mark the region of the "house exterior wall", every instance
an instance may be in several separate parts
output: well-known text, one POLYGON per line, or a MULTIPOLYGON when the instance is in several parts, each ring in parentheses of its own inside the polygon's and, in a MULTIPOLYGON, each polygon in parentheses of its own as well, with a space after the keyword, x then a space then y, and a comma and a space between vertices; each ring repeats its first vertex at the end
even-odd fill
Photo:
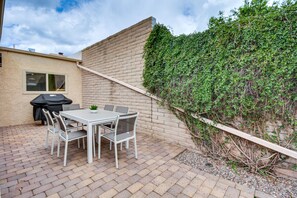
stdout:
POLYGON ((32 55, 29 53, 20 53, 20 51, 14 50, 8 50, 0 48, 0 52, 2 55, 2 67, 0 67, 0 126, 18 125, 21 124, 34 123, 33 114, 33 108, 29 102, 41 93, 25 93, 24 87, 25 79, 25 71, 59 74, 66 75, 66 93, 63 93, 65 96, 73 100, 73 103, 78 103, 82 104, 82 90, 81 71, 78 69, 74 60, 70 61, 65 58, 65 60, 49 57, 32 55))
MULTIPOLYGON (((140 113, 138 121, 137 132, 142 133, 146 133, 169 142, 177 143, 184 146, 194 148, 195 146, 191 139, 188 129, 176 116, 165 108, 161 106, 154 100, 148 97, 138 93, 123 86, 86 71, 82 71, 82 91, 83 106, 87 107, 93 104, 97 104, 101 108, 106 104, 110 104, 124 106, 128 106, 131 111, 136 111, 140 113)), ((151 17, 140 22, 87 48, 82 51, 82 65, 86 67, 119 80, 144 90, 142 83, 142 74, 144 66, 143 53, 143 48, 148 37, 152 29, 155 19, 151 17)))

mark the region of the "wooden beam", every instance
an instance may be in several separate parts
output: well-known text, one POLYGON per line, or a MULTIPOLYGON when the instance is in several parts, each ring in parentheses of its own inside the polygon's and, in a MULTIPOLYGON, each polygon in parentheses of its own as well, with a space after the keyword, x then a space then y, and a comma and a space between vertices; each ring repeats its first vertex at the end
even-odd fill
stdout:
POLYGON ((291 157, 297 159, 297 152, 289 149, 270 142, 257 137, 253 136, 249 134, 230 127, 217 123, 215 123, 211 120, 201 117, 193 115, 191 115, 195 118, 205 123, 213 126, 224 131, 250 141, 257 144, 265 147, 283 154, 291 157))
POLYGON ((77 66, 82 69, 90 72, 91 73, 95 74, 109 80, 113 82, 115 82, 123 86, 125 86, 125 87, 137 92, 148 97, 152 98, 156 100, 160 101, 162 100, 157 97, 139 88, 133 86, 129 84, 114 78, 101 73, 90 69, 78 64, 77 62, 77 66))

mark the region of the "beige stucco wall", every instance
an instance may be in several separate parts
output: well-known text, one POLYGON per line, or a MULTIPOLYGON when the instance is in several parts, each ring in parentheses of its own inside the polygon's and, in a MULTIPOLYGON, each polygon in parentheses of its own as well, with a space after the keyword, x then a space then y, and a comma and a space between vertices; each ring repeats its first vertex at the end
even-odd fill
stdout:
POLYGON ((75 60, 56 58, 44 56, 34 55, 15 50, 7 50, 3 48, 0 48, 0 53, 2 53, 2 67, 0 67, 0 126, 18 125, 21 124, 34 123, 32 112, 33 108, 29 102, 41 93, 27 94, 25 93, 24 86, 25 80, 24 71, 41 72, 66 75, 66 93, 62 93, 66 96, 74 101, 72 102, 82 104, 82 88, 81 71, 77 68, 75 60))
MULTIPOLYGON (((138 133, 146 133, 169 142, 177 143, 184 146, 193 148, 195 147, 188 130, 184 123, 181 121, 172 113, 167 109, 159 105, 155 100, 131 90, 123 86, 86 71, 82 71, 83 101, 83 105, 86 107, 92 104, 98 104, 101 108, 106 104, 111 104, 115 105, 128 106, 130 110, 140 112, 139 116, 137 130, 138 133)), ((87 48, 82 51, 82 64, 86 67, 122 81, 139 88, 145 90, 142 84, 142 74, 144 66, 143 53, 143 48, 153 26, 154 18, 148 18, 114 35, 87 48)))

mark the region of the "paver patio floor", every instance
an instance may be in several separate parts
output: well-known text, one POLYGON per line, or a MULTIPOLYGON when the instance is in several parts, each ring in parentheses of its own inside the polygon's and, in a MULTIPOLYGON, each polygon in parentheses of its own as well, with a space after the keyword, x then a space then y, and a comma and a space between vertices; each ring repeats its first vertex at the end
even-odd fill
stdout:
POLYGON ((262 197, 266 196, 257 191, 213 175, 200 171, 176 161, 173 158, 185 149, 151 137, 148 135, 138 133, 137 140, 139 159, 134 159, 134 149, 132 143, 128 152, 124 149, 119 152, 119 169, 115 169, 114 152, 109 150, 109 142, 103 142, 102 147, 102 155, 100 160, 95 158, 93 164, 87 164, 87 152, 81 148, 78 150, 76 141, 69 144, 67 166, 63 167, 63 160, 64 144, 62 144, 60 158, 56 157, 56 150, 54 156, 50 156, 50 146, 47 150, 44 143, 46 127, 35 125, 20 125, 0 128, 0 177, 1 197, 104 197, 117 197, 121 198, 128 197, 235 197, 253 197, 256 195, 262 197))

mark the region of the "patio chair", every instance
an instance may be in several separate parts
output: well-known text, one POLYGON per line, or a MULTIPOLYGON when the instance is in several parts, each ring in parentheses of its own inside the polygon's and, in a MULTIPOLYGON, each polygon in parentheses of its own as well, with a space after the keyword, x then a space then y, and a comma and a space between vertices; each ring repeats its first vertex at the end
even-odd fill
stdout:
POLYGON ((104 108, 104 110, 111 111, 115 110, 114 109, 114 105, 105 105, 104 108))
POLYGON ((129 111, 129 107, 120 106, 116 106, 115 111, 116 112, 127 114, 129 111))
POLYGON ((51 150, 51 155, 53 155, 54 149, 54 143, 55 139, 58 134, 59 131, 58 128, 56 128, 54 119, 52 117, 49 111, 44 109, 42 109, 43 112, 45 116, 47 125, 47 131, 45 147, 48 148, 48 141, 49 133, 50 133, 54 136, 52 137, 51 150))
MULTIPOLYGON (((106 123, 102 124, 101 126, 104 130, 105 133, 105 129, 105 128, 109 128, 108 129, 112 127, 113 122, 109 122, 111 123, 106 123)), ((103 109, 107 111, 113 111, 114 109, 114 105, 105 105, 103 109)), ((99 124, 98 128, 100 126, 100 125, 99 124)))
MULTIPOLYGON (((128 142, 129 140, 134 139, 135 158, 137 159, 137 155, 136 134, 136 125, 137 121, 138 113, 131 113, 129 114, 121 115, 117 116, 114 129, 113 130, 112 128, 110 133, 103 134, 102 137, 114 143, 115 155, 116 168, 118 168, 118 159, 117 148, 117 144, 124 142, 128 142)), ((100 151, 101 143, 100 141, 98 148, 98 154, 100 151)), ((101 141, 101 136, 100 138, 98 134, 98 140, 101 141)))
MULTIPOLYGON (((56 137, 54 136, 58 135, 58 129, 56 125, 56 118, 53 118, 51 114, 48 110, 42 109, 43 112, 45 116, 47 125, 46 146, 45 144, 46 149, 48 146, 48 139, 49 133, 53 134, 54 135, 52 139, 51 151, 51 155, 53 155, 54 149, 54 144, 56 137)), ((80 126, 67 125, 67 123, 66 122, 66 124, 70 130, 75 130, 79 127, 82 127, 80 126)), ((83 147, 85 150, 85 144, 83 140, 83 147)), ((78 148, 80 148, 79 143, 78 141, 78 148)), ((58 139, 57 140, 58 142, 58 139)))
POLYGON ((63 104, 62 107, 63 111, 74 110, 80 109, 80 104, 63 104))
MULTIPOLYGON (((116 112, 126 114, 129 112, 129 107, 120 106, 116 106, 115 111, 116 112)), ((108 124, 103 124, 102 127, 104 129, 104 133, 105 133, 105 129, 112 130, 114 127, 114 123, 106 123, 108 124)), ((112 143, 110 140, 110 150, 112 150, 112 143)), ((126 148, 128 148, 128 143, 126 143, 126 148)), ((121 142, 121 147, 120 147, 122 151, 122 144, 121 142)))
POLYGON ((68 142, 70 141, 77 140, 82 138, 87 137, 87 131, 83 129, 74 131, 69 131, 71 130, 67 127, 65 122, 61 115, 56 114, 58 113, 53 112, 54 115, 57 121, 59 128, 59 137, 57 153, 57 157, 59 157, 60 151, 60 140, 61 138, 64 142, 65 140, 64 162, 64 166, 66 166, 67 158, 68 142))
MULTIPOLYGON (((63 111, 68 111, 80 109, 80 105, 78 104, 66 104, 62 105, 62 107, 63 111)), ((78 128, 80 123, 76 121, 67 119, 63 119, 66 121, 66 125, 71 125, 76 124, 76 125, 78 128)), ((95 144, 95 140, 93 140, 93 147, 94 147, 93 149, 94 157, 96 157, 95 144)), ((80 143, 78 138, 77 143, 77 147, 80 148, 80 143)), ((83 149, 85 149, 85 141, 83 138, 83 149)), ((93 139, 95 139, 95 134, 93 134, 93 139)), ((85 125, 81 125, 82 128, 85 125)))
MULTIPOLYGON (((80 104, 63 104, 62 106, 62 110, 64 111, 75 110, 80 109, 80 104)), ((67 125, 72 124, 77 124, 77 127, 79 123, 75 121, 68 119, 64 119, 67 125)))
MULTIPOLYGON (((94 157, 96 157, 96 153, 95 144, 96 140, 95 142, 96 132, 100 129, 97 127, 100 127, 100 125, 96 125, 98 126, 94 126, 93 131, 94 129, 93 138, 93 149, 94 157), (97 130, 94 130, 95 129, 97 130)), ((114 107, 114 105, 105 105, 104 108, 104 110, 111 111, 113 111, 114 107)))
MULTIPOLYGON (((80 109, 80 104, 76 104, 76 103, 74 104, 64 104, 62 105, 62 109, 63 111, 76 110, 80 109)), ((76 127, 84 127, 82 126, 84 125, 79 126, 80 123, 76 121, 68 119, 64 119, 64 120, 66 124, 66 125, 70 125, 75 127, 74 125, 76 125, 76 127)), ((80 139, 78 139, 78 148, 80 148, 80 139)), ((85 142, 83 138, 83 149, 85 149, 85 142)), ((94 157, 96 156, 95 149, 95 144, 94 147, 94 157)))
MULTIPOLYGON (((114 105, 105 105, 104 108, 104 110, 109 111, 113 111, 114 109, 114 105)), ((108 123, 106 123, 102 125, 103 129, 104 127, 111 128, 112 124, 112 122, 108 123)))

